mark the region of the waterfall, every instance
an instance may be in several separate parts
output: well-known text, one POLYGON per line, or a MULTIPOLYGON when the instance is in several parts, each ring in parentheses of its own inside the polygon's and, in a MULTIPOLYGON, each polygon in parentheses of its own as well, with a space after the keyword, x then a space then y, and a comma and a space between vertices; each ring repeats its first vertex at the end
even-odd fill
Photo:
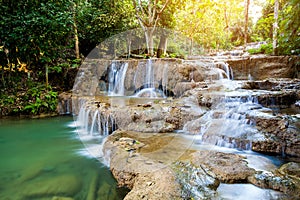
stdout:
POLYGON ((230 95, 226 95, 222 97, 217 97, 220 101, 215 106, 214 104, 213 109, 206 113, 198 119, 187 123, 183 128, 184 131, 194 133, 199 135, 200 144, 202 142, 224 147, 242 149, 247 150, 251 150, 251 141, 258 136, 258 132, 256 128, 252 117, 258 110, 264 108, 258 104, 256 96, 234 96, 234 94, 230 95))
POLYGON ((70 114, 71 112, 70 106, 71 102, 70 103, 71 99, 67 99, 65 102, 65 114, 70 114))
POLYGON ((145 76, 146 84, 148 87, 149 88, 155 88, 154 81, 154 76, 153 69, 152 60, 150 59, 148 59, 146 65, 146 72, 147 72, 145 76))
POLYGON ((115 61, 113 61, 109 68, 108 79, 109 83, 108 84, 108 95, 111 96, 124 96, 125 92, 124 81, 125 83, 126 74, 128 67, 128 63, 121 63, 121 64, 115 61))
POLYGON ((138 65, 139 70, 137 70, 135 74, 134 79, 135 84, 140 81, 141 81, 141 87, 136 90, 134 95, 132 96, 137 97, 158 98, 160 97, 165 98, 164 90, 166 90, 166 84, 163 88, 163 82, 167 84, 167 78, 165 79, 165 75, 167 77, 168 69, 164 64, 163 69, 164 70, 161 70, 162 66, 159 66, 159 68, 154 68, 152 59, 147 59, 146 63, 142 63, 138 65), (161 77, 161 79, 159 79, 155 76, 161 77))
POLYGON ((106 113, 105 111, 101 111, 101 109, 94 107, 96 106, 90 103, 92 102, 86 102, 88 103, 82 105, 76 121, 76 126, 79 128, 78 133, 81 135, 92 135, 90 136, 101 135, 106 136, 108 135, 115 130, 116 130, 116 125, 115 120, 112 114, 110 113, 106 113))
POLYGON ((96 123, 96 119, 98 118, 99 112, 97 109, 94 113, 94 115, 92 121, 90 132, 90 133, 92 136, 95 132, 94 127, 95 129, 96 123))
MULTIPOLYGON (((229 80, 233 80, 233 71, 231 67, 230 67, 228 63, 217 61, 219 62, 214 63, 214 67, 218 66, 219 64, 222 68, 221 69, 225 72, 226 76, 227 79, 229 80)), ((220 79, 224 79, 223 74, 222 76, 221 74, 220 79)))

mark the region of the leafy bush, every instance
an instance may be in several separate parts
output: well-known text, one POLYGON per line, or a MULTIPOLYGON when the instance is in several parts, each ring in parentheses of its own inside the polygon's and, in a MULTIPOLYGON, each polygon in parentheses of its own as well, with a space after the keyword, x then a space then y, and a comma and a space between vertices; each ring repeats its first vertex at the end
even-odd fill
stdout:
POLYGON ((249 49, 248 52, 248 53, 253 54, 272 54, 273 50, 273 45, 271 44, 262 44, 260 47, 260 48, 249 49))
POLYGON ((55 112, 57 105, 57 101, 58 93, 52 90, 51 86, 47 87, 45 85, 41 85, 34 82, 27 83, 28 88, 24 88, 23 90, 18 90, 21 88, 13 88, 17 91, 8 91, 10 92, 4 91, 0 96, 0 115, 17 115, 24 114, 37 115, 43 113, 51 113, 55 112))
POLYGON ((52 91, 52 89, 50 86, 46 87, 42 85, 41 86, 37 86, 29 89, 27 94, 24 99, 29 99, 29 101, 27 105, 26 104, 22 110, 22 111, 26 113, 37 114, 50 112, 54 112, 56 110, 57 100, 57 96, 58 96, 57 92, 52 91))

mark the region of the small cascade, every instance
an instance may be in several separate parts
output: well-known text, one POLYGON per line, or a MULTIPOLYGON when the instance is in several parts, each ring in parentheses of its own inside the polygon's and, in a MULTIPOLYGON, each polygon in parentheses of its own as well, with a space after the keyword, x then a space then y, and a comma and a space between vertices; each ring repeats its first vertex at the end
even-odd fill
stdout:
MULTIPOLYGON (((214 67, 218 67, 218 65, 220 69, 224 70, 224 71, 226 75, 226 79, 231 80, 233 80, 233 71, 231 67, 230 67, 228 63, 217 61, 219 62, 215 62, 214 65, 214 67)), ((220 78, 220 79, 224 79, 223 75, 221 73, 220 78)))
POLYGON ((251 74, 249 72, 248 77, 248 79, 249 81, 253 81, 253 78, 251 74))
POLYGON ((138 72, 135 75, 135 82, 137 81, 136 80, 141 78, 142 75, 144 81, 142 82, 142 86, 137 90, 135 92, 134 97, 138 97, 157 98, 165 98, 164 89, 162 85, 163 83, 161 82, 167 82, 166 78, 164 77, 167 77, 168 69, 166 65, 163 66, 163 71, 158 71, 159 69, 155 71, 154 66, 153 68, 153 63, 152 59, 148 59, 145 64, 140 64, 139 67, 142 68, 142 74, 138 72), (162 80, 158 81, 155 78, 156 73, 162 73, 162 80))
POLYGON ((184 127, 184 131, 194 130, 194 127, 198 127, 198 132, 194 132, 199 135, 200 144, 202 142, 212 144, 219 146, 230 148, 235 148, 247 150, 251 150, 251 141, 257 137, 258 132, 255 127, 255 123, 251 117, 253 113, 262 108, 262 106, 258 104, 256 97, 252 96, 224 96, 220 101, 212 110, 206 113, 199 119, 193 122, 188 124, 184 127))
MULTIPOLYGON (((92 135, 96 132, 95 129, 96 125, 96 121, 99 117, 99 112, 97 109, 94 113, 94 115, 92 121, 91 127, 90 130, 90 134, 92 135)), ((98 122, 97 124, 99 124, 98 122)))
POLYGON ((77 126, 79 129, 78 131, 80 135, 89 135, 94 136, 99 135, 106 136, 108 135, 115 130, 116 130, 116 124, 113 116, 104 112, 101 112, 101 109, 98 109, 94 106, 88 103, 83 105, 82 105, 76 121, 77 126))
POLYGON ((69 93, 64 92, 60 94, 59 94, 58 98, 58 102, 57 109, 59 114, 62 115, 68 115, 72 113, 72 95, 69 93))
POLYGON ((155 88, 145 88, 137 92, 134 96, 135 97, 139 97, 154 98, 166 98, 165 94, 163 93, 164 92, 155 88))
POLYGON ((125 83, 126 74, 128 67, 128 63, 122 63, 114 61, 113 61, 108 70, 109 70, 108 75, 108 82, 109 80, 108 87, 108 95, 111 96, 124 96, 125 92, 124 81, 125 83))
POLYGON ((148 86, 148 88, 155 88, 154 81, 154 73, 152 61, 151 59, 148 59, 146 65, 146 73, 145 77, 146 83, 148 86))

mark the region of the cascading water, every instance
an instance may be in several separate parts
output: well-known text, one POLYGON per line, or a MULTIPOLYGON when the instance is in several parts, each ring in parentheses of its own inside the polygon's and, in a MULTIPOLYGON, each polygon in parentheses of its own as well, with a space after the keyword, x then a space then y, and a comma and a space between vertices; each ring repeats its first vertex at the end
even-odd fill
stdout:
POLYGON ((194 132, 199 135, 198 139, 202 142, 224 147, 242 149, 247 150, 251 150, 251 141, 257 139, 261 136, 255 127, 255 121, 252 116, 256 116, 259 113, 269 112, 269 109, 263 107, 259 104, 256 96, 248 95, 243 94, 245 93, 231 92, 227 92, 225 96, 221 97, 218 97, 219 101, 210 111, 206 113, 201 117, 193 122, 187 123, 184 127, 184 131, 188 132, 195 129, 192 127, 199 127, 197 132, 194 132), (196 124, 202 124, 200 126, 196 124))
POLYGON ((125 92, 124 81, 125 83, 126 74, 128 67, 128 63, 121 63, 114 61, 113 61, 108 70, 109 70, 108 77, 109 82, 108 85, 108 95, 111 96, 124 96, 125 92))
MULTIPOLYGON (((152 59, 148 59, 145 65, 143 64, 141 64, 138 66, 144 70, 140 70, 144 73, 143 74, 137 73, 135 75, 135 79, 140 76, 144 77, 143 80, 142 87, 137 90, 134 95, 134 97, 139 97, 156 98, 161 97, 165 98, 166 97, 163 90, 162 83, 159 84, 154 75, 155 75, 155 70, 153 66, 153 62, 152 59)), ((164 75, 167 74, 167 66, 166 68, 164 64, 163 69, 163 76, 161 82, 165 80, 164 75)))
MULTIPOLYGON (((229 80, 233 80, 233 73, 232 69, 229 65, 228 63, 217 61, 219 62, 214 63, 214 67, 221 66, 222 68, 220 69, 224 70, 225 74, 226 74, 226 78, 229 80)), ((220 75, 220 79, 223 79, 224 78, 222 74, 220 75)))
POLYGON ((103 155, 102 154, 102 143, 106 136, 107 136, 116 129, 115 121, 113 115, 101 110, 96 107, 94 101, 85 101, 85 103, 81 104, 80 110, 75 124, 77 128, 76 132, 80 140, 82 141, 90 155, 97 158, 102 159, 103 155))
POLYGON ((102 112, 93 106, 92 103, 87 102, 87 103, 82 105, 80 109, 80 111, 76 121, 77 121, 77 127, 79 128, 78 132, 82 135, 92 135, 90 136, 98 135, 107 136, 111 132, 115 130, 116 128, 114 118, 111 114, 108 114, 104 112, 102 112))

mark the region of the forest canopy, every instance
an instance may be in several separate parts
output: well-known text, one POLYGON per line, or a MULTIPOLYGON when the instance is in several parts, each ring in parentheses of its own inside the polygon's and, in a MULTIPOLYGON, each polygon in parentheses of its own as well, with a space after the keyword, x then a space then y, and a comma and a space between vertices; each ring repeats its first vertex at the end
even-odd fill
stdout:
MULTIPOLYGON (((38 70, 45 65, 56 65, 67 59, 76 59, 75 44, 76 37, 78 37, 79 53, 85 56, 98 44, 105 39, 117 33, 134 28, 140 27, 139 18, 136 14, 136 10, 148 12, 149 5, 158 9, 165 5, 165 9, 161 12, 152 13, 158 20, 157 26, 159 27, 175 29, 190 38, 205 49, 209 50, 230 49, 238 45, 243 45, 245 35, 247 35, 247 42, 266 41, 271 43, 273 38, 274 8, 274 0, 259 1, 255 0, 250 1, 250 13, 256 5, 263 6, 262 15, 255 23, 251 16, 245 30, 245 0, 231 0, 227 1, 217 0, 194 0, 190 1, 180 0, 153 0, 145 1, 125 0, 103 1, 95 0, 26 0, 22 1, 0 0, 0 7, 2 11, 0 21, 1 26, 0 33, 0 52, 1 56, 0 65, 6 67, 12 65, 19 66, 19 63, 25 63, 29 69, 38 70), (137 2, 142 2, 139 9, 134 7, 137 2)), ((278 0, 280 8, 278 23, 279 28, 278 35, 278 54, 299 54, 300 5, 298 0, 278 0)))
MULTIPOLYGON (((147 43, 148 51, 141 51, 144 56, 171 57, 182 56, 180 52, 175 52, 167 55, 166 44, 169 35, 165 34, 160 38, 159 47, 152 46, 151 31, 157 28, 171 29, 189 38, 191 44, 180 44, 194 46, 200 50, 188 53, 207 53, 233 49, 238 46, 253 42, 265 42, 264 46, 257 50, 250 52, 278 55, 300 54, 300 0, 230 0, 226 1, 220 0, 160 0, 25 0, 21 1, 11 0, 0 0, 0 54, 1 98, 10 101, 7 95, 12 93, 11 88, 21 89, 28 93, 29 88, 39 88, 41 83, 45 85, 39 91, 51 92, 51 85, 55 84, 56 90, 63 90, 70 89, 69 84, 61 81, 68 80, 68 71, 79 67, 82 61, 88 54, 93 49, 104 40, 116 34, 139 27, 144 30, 147 43), (60 83, 48 76, 57 73, 61 78, 60 83)), ((36 98, 37 94, 33 90, 32 104, 43 97, 36 98)), ((51 93, 46 98, 51 100, 57 94, 51 93)))

